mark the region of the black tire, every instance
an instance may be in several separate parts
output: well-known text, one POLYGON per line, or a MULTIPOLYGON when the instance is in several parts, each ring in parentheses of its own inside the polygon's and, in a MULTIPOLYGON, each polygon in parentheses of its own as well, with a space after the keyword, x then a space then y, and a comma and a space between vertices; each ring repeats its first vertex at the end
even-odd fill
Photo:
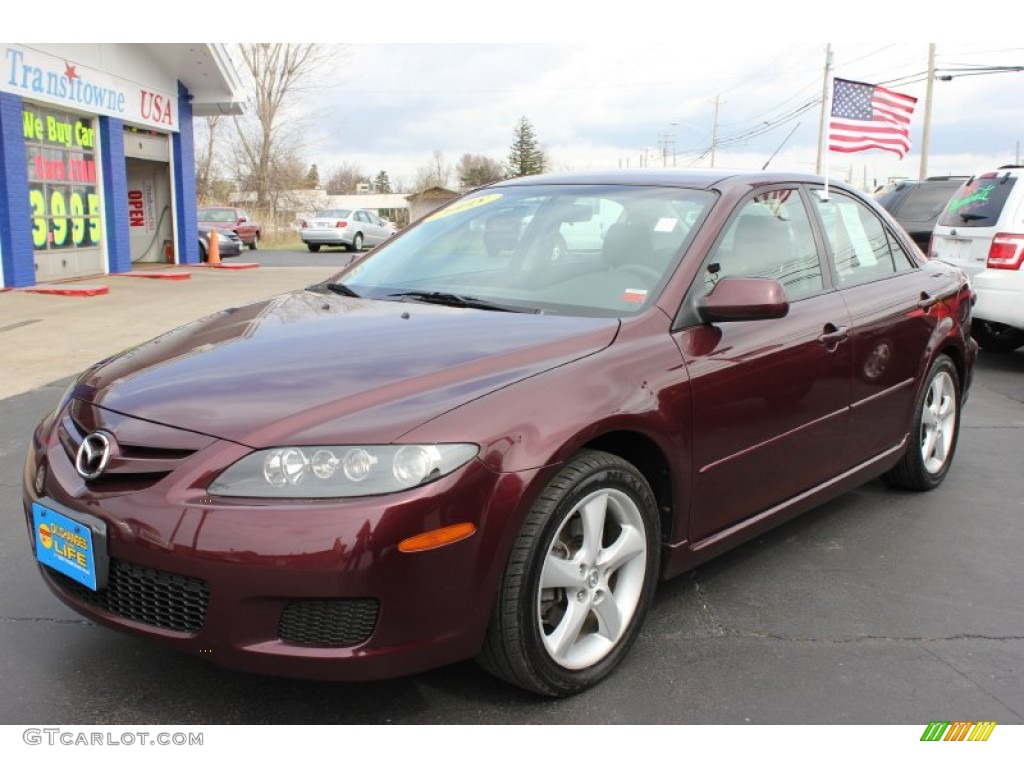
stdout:
POLYGON ((544 489, 526 517, 507 562, 490 621, 485 644, 477 660, 484 669, 513 684, 543 695, 558 697, 576 694, 598 683, 617 667, 637 636, 651 602, 659 575, 660 529, 657 502, 645 478, 633 465, 614 455, 585 449, 566 463, 544 489), (621 545, 629 555, 606 569, 599 555, 621 545), (584 528, 584 506, 588 520, 603 526, 590 528, 589 539, 584 528), (552 586, 541 589, 542 574, 552 586))
POLYGON ((199 247, 200 263, 206 263, 208 259, 207 250, 204 244, 200 241, 199 247))
POLYGON ((363 237, 362 233, 356 233, 353 239, 353 243, 350 250, 354 252, 361 252, 363 245, 363 237))
POLYGON ((319 244, 307 243, 307 247, 310 252, 315 253, 320 252, 321 245, 319 244))
POLYGON ((248 245, 249 250, 257 250, 260 237, 258 231, 254 236, 253 240, 248 245))
POLYGON ((1024 345, 1024 330, 1007 325, 978 319, 974 319, 971 328, 971 335, 985 351, 996 353, 1010 353, 1024 345))
POLYGON ((915 404, 915 413, 906 452, 897 465, 883 476, 891 486, 918 491, 932 490, 943 481, 952 463, 958 439, 960 424, 961 385, 958 372, 950 357, 940 354, 934 361, 915 404))

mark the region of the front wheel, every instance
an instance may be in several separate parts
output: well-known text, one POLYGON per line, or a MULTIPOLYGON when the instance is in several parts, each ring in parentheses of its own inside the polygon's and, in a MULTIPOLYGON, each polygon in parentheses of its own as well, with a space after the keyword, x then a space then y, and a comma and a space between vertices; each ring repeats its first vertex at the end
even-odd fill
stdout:
POLYGON ((974 319, 971 326, 971 335, 978 343, 981 348, 989 352, 1004 354, 1012 352, 1024 345, 1024 330, 1000 323, 974 319))
POLYGON ((570 696, 596 684, 616 669, 635 639, 652 600, 658 575, 660 531, 657 503, 645 478, 633 465, 610 453, 586 450, 573 457, 548 484, 528 514, 509 556, 479 663, 490 672, 520 687, 549 696, 570 696))
POLYGON ((915 417, 906 453, 898 464, 883 477, 892 486, 921 491, 929 490, 939 485, 947 474, 952 462, 959 434, 961 397, 959 377, 956 367, 948 356, 940 355, 935 359, 916 404, 915 417))

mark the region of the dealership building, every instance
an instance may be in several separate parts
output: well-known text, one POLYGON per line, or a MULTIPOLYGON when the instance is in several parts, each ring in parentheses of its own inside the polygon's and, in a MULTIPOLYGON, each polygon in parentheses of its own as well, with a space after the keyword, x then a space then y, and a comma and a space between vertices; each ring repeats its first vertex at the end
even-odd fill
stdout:
POLYGON ((241 114, 242 86, 223 44, 0 44, 0 288, 23 288, 72 278, 130 272, 137 264, 198 263, 193 121, 204 116, 241 114))

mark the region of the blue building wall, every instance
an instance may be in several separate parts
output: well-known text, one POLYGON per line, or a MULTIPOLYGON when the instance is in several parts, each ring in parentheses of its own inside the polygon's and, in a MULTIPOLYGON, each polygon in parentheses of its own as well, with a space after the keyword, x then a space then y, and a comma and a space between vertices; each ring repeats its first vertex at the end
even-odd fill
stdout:
POLYGON ((200 259, 197 231, 195 161, 193 121, 191 97, 186 87, 179 82, 178 110, 179 132, 172 135, 174 165, 172 174, 175 180, 174 194, 176 215, 175 227, 177 240, 176 245, 179 263, 199 263, 200 259))
POLYGON ((8 287, 27 287, 35 284, 35 263, 31 232, 32 224, 26 156, 23 130, 23 109, 21 96, 0 92, 0 250, 3 266, 3 282, 8 287))
POLYGON ((99 117, 99 126, 104 194, 105 235, 108 255, 108 268, 110 273, 131 272, 131 256, 129 236, 128 197, 124 137, 124 120, 110 117, 99 117))

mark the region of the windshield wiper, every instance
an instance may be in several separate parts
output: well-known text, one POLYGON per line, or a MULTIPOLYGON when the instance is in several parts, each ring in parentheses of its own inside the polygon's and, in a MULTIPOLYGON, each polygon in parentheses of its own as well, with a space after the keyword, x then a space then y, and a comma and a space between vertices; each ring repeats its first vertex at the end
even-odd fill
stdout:
POLYGON ((963 214, 958 214, 963 221, 966 222, 979 220, 988 218, 984 215, 968 213, 961 213, 963 214))
POLYGON ((335 293, 345 296, 356 298, 360 298, 360 295, 343 283, 332 282, 324 284, 327 289, 335 293))
POLYGON ((505 306, 475 297, 438 291, 408 291, 388 294, 386 298, 396 298, 440 304, 449 306, 508 312, 525 312, 536 313, 537 310, 505 306))

